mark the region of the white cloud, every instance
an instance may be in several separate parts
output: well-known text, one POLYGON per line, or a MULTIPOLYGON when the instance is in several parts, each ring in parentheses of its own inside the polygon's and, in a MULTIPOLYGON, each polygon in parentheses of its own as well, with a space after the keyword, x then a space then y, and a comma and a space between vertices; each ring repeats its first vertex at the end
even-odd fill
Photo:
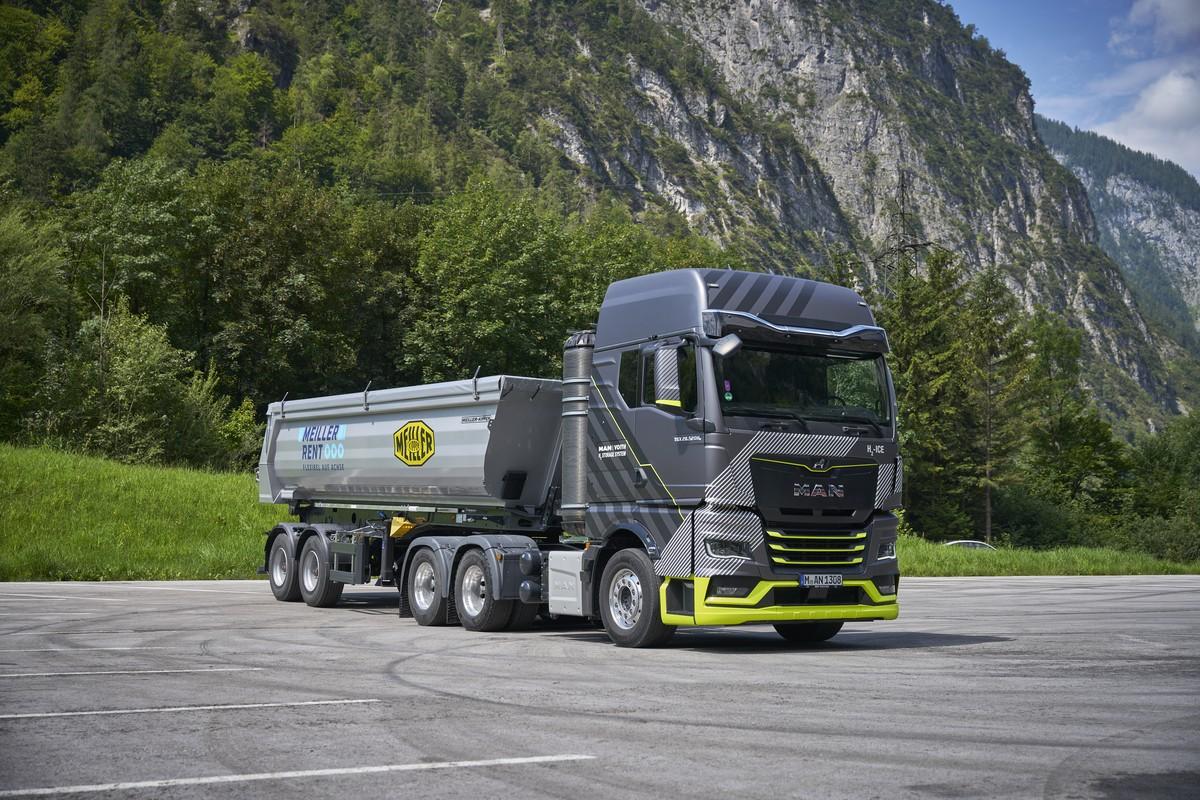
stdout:
POLYGON ((1162 158, 1174 161, 1196 175, 1200 175, 1200 70, 1176 68, 1171 70, 1143 88, 1132 107, 1109 122, 1093 127, 1095 131, 1136 149, 1150 152, 1162 158))
POLYGON ((1114 52, 1127 57, 1142 57, 1151 47, 1157 53, 1169 52, 1178 48, 1200 44, 1200 0, 1135 0, 1127 15, 1112 20, 1109 46, 1114 52))
POLYGON ((1200 175, 1200 0, 1135 0, 1126 15, 1111 20, 1109 47, 1114 53, 1131 60, 1112 73, 1095 79, 1088 84, 1086 97, 1093 98, 1095 111, 1087 125, 1091 129, 1132 147, 1178 163, 1196 175, 1200 175))
POLYGON ((1200 42, 1200 0, 1136 0, 1129 14, 1128 18, 1131 24, 1152 27, 1155 44, 1161 50, 1170 50, 1177 46, 1184 46, 1200 42))

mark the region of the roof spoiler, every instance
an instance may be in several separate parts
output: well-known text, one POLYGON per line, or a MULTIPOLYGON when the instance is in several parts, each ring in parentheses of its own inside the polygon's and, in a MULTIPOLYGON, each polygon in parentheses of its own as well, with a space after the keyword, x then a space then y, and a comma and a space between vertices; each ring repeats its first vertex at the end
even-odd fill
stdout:
POLYGON ((799 340, 818 346, 844 349, 859 352, 888 353, 890 349, 886 333, 883 328, 872 325, 858 324, 839 330, 781 325, 770 322, 756 315, 745 312, 725 310, 709 310, 704 312, 705 332, 714 337, 733 332, 747 333, 751 338, 792 342, 799 340))

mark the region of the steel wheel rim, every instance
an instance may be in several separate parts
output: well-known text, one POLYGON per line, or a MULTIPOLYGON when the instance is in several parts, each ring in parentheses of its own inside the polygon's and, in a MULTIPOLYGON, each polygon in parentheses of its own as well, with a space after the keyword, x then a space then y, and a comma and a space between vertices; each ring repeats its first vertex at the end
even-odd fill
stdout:
POLYGON ((608 598, 610 615, 615 625, 623 630, 630 630, 636 626, 641 616, 643 595, 640 580, 635 572, 628 568, 621 568, 615 575, 611 584, 608 598))
POLYGON ((471 564, 464 571, 461 590, 461 605, 470 617, 477 617, 482 613, 486 598, 486 576, 483 569, 479 565, 471 564))
POLYGON ((310 550, 304 557, 301 574, 305 590, 310 593, 316 592, 319 580, 319 566, 318 557, 315 551, 310 550))
POLYGON ((279 547, 274 550, 271 560, 271 579, 275 586, 282 587, 286 585, 288 576, 287 553, 283 547, 279 547))
POLYGON ((427 561, 423 561, 418 565, 414 574, 413 587, 413 601, 417 608, 424 611, 432 607, 436 596, 436 574, 431 564, 427 561))

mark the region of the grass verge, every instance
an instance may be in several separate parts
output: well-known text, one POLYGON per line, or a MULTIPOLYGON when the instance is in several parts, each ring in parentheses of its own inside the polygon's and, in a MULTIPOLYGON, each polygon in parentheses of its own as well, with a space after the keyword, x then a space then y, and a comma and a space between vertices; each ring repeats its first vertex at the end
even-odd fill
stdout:
POLYGON ((1200 574, 1200 562, 1187 564, 1162 560, 1145 554, 1108 548, 1068 547, 1040 550, 1017 548, 999 548, 995 551, 948 547, 911 536, 901 536, 897 547, 902 574, 906 576, 990 576, 1045 575, 1200 574))
POLYGON ((288 518, 286 507, 259 505, 254 477, 245 474, 213 473, 179 468, 127 465, 107 460, 40 448, 22 448, 0 445, 0 580, 95 580, 252 578, 262 561, 263 533, 276 522, 288 518))
MULTIPOLYGON (((263 532, 287 516, 286 507, 259 505, 252 476, 241 474, 219 474, 186 469, 127 465, 107 460, 41 448, 0 447, 0 580, 96 580, 252 578, 262 561, 263 532)), ((993 552, 946 547, 905 535, 899 542, 900 565, 905 576, 1071 575, 1200 573, 1200 563, 1181 564, 1121 550, 1077 547, 1042 550, 1004 548, 993 552)))

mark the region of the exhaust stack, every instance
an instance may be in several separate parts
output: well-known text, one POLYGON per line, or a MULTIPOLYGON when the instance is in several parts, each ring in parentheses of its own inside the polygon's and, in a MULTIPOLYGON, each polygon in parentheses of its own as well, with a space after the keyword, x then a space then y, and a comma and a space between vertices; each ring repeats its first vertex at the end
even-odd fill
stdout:
POLYGON ((564 344, 562 398, 562 482, 561 511, 564 527, 570 534, 583 535, 587 498, 588 411, 595 337, 594 331, 586 330, 573 333, 564 344))

